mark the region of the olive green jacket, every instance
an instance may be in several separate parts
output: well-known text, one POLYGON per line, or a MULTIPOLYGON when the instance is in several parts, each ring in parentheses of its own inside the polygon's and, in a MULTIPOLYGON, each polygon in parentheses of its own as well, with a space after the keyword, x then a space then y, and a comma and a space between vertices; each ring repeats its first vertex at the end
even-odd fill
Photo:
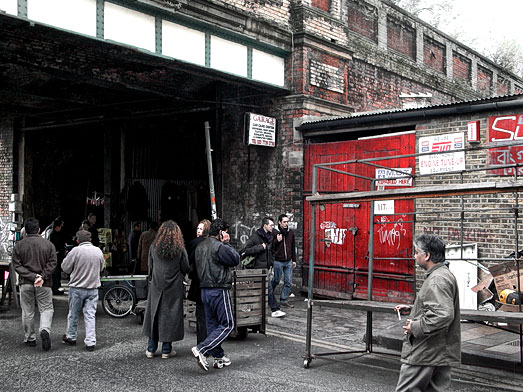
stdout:
POLYGON ((425 280, 415 300, 411 314, 411 333, 405 336, 401 356, 401 362, 412 365, 435 366, 450 366, 460 364, 461 357, 460 309, 458 287, 455 277, 444 263, 438 263, 427 272, 425 280))

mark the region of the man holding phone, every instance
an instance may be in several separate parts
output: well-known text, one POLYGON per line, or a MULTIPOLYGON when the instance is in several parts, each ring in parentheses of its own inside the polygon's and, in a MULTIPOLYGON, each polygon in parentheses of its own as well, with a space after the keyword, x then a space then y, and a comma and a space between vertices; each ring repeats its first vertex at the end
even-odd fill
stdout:
POLYGON ((209 237, 200 243, 196 249, 195 254, 196 268, 200 282, 201 292, 201 298, 204 305, 207 325, 207 338, 191 349, 193 354, 197 360, 198 364, 203 370, 208 371, 209 365, 206 359, 207 355, 214 356, 213 367, 219 369, 231 365, 231 361, 225 354, 221 346, 222 343, 234 329, 234 321, 230 296, 230 290, 232 286, 232 275, 231 268, 239 265, 240 257, 236 250, 229 245, 230 236, 227 232, 229 224, 218 218, 212 222, 209 231, 209 237))

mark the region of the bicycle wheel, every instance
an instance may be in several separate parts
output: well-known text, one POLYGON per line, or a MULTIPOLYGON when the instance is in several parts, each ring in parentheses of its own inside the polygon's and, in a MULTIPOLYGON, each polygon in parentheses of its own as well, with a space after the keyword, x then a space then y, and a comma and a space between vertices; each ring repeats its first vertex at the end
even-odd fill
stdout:
POLYGON ((102 307, 105 312, 109 315, 113 317, 120 318, 124 317, 130 314, 136 302, 136 298, 132 290, 124 286, 114 286, 105 291, 102 300, 102 307))

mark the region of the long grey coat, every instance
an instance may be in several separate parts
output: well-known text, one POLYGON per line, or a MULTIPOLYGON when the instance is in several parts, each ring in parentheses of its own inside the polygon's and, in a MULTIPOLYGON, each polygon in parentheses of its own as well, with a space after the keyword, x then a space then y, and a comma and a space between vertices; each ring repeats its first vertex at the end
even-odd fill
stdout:
POLYGON ((190 269, 186 250, 184 249, 178 258, 174 260, 163 259, 158 256, 152 246, 149 252, 149 267, 152 278, 149 285, 149 289, 143 327, 143 334, 149 337, 157 338, 158 342, 170 342, 182 340, 184 337, 184 325, 183 302, 185 294, 185 289, 183 283, 183 275, 187 273, 190 269), (157 327, 157 336, 156 334, 153 325, 156 319, 157 327))

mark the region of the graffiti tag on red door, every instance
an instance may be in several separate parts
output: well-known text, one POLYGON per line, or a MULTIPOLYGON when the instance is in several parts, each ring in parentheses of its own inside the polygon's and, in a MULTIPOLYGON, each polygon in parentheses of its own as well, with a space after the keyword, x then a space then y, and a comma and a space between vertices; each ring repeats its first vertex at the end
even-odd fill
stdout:
POLYGON ((324 230, 324 238, 326 246, 328 247, 332 244, 339 245, 343 245, 346 235, 347 228, 338 228, 335 222, 329 221, 325 221, 320 224, 320 229, 324 230))

